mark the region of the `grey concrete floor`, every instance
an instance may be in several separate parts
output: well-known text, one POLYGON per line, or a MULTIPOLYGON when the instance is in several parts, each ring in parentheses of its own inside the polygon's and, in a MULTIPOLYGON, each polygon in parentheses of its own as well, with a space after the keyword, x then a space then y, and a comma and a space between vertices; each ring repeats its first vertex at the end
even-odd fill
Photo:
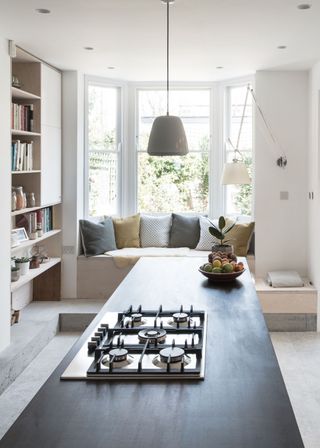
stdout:
POLYGON ((69 333, 58 333, 49 343, 36 357, 29 365, 4 392, 0 396, 0 440, 6 432, 45 382, 78 338, 80 334, 67 332, 69 333))
POLYGON ((271 333, 271 337, 286 386, 294 411, 303 440, 305 448, 320 448, 320 338, 320 333, 310 332, 292 333, 280 332, 278 333, 271 333))
MULTIPOLYGON (((320 333, 271 333, 272 340, 289 395, 303 439, 306 448, 320 448, 320 333)), ((60 333, 49 343, 45 350, 42 350, 27 368, 5 391, 0 397, 0 440, 13 423, 50 375, 54 369, 71 347, 78 337, 79 333, 60 333)))

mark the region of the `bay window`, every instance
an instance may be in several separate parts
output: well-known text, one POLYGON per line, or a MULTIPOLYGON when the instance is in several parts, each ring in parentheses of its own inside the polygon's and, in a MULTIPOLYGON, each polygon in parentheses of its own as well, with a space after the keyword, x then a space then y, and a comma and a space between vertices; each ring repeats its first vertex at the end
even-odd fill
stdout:
POLYGON ((138 90, 138 128, 137 159, 137 207, 140 212, 168 212, 172 211, 185 212, 208 212, 209 174, 210 128, 210 90, 195 90, 170 90, 170 114, 179 116, 182 120, 184 125, 190 153, 186 156, 153 157, 148 155, 147 150, 148 141, 153 121, 157 116, 166 114, 166 90, 138 90))
MULTIPOLYGON (((226 143, 229 138, 236 146, 248 81, 241 83, 217 83, 206 86, 173 87, 170 93, 170 114, 179 116, 183 120, 190 152, 185 156, 175 156, 153 157, 148 155, 147 146, 153 121, 157 116, 166 114, 166 91, 164 87, 157 88, 124 83, 114 84, 100 78, 88 78, 86 84, 86 122, 85 133, 86 151, 85 192, 86 196, 85 207, 87 216, 126 215, 141 212, 159 213, 164 212, 195 212, 207 214, 214 218, 220 215, 252 215, 252 185, 231 186, 222 186, 220 182, 222 168, 225 161, 232 161, 234 148, 226 143)), ((252 178, 253 175, 252 126, 252 100, 249 94, 239 148, 252 178)))

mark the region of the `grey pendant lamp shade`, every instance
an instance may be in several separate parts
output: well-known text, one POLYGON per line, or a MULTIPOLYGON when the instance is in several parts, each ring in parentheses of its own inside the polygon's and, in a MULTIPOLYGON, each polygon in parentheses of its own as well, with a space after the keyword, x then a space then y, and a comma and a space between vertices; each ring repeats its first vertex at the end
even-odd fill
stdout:
POLYGON ((154 120, 149 139, 147 151, 149 155, 158 156, 182 156, 188 154, 188 144, 182 120, 176 116, 171 116, 169 113, 169 4, 174 2, 172 0, 162 0, 163 3, 166 3, 167 9, 167 115, 159 116, 154 120))
POLYGON ((177 156, 186 155, 188 152, 188 146, 183 124, 180 118, 176 116, 164 115, 166 116, 159 116, 154 120, 149 139, 148 148, 148 154, 156 156, 171 156, 175 155, 177 156))

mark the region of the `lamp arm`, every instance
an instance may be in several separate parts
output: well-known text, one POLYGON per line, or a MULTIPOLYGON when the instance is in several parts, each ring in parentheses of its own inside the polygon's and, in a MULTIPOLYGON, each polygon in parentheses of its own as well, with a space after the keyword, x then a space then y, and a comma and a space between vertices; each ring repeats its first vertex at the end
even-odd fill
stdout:
POLYGON ((244 105, 242 115, 240 124, 239 129, 237 141, 236 145, 236 149, 239 150, 239 147, 242 130, 243 126, 244 120, 247 104, 249 92, 249 89, 247 88, 244 105))
POLYGON ((282 157, 281 155, 277 160, 277 166, 285 168, 287 164, 287 158, 285 153, 283 149, 275 137, 269 124, 268 123, 259 103, 258 102, 252 87, 248 84, 247 89, 248 93, 250 91, 253 100, 259 113, 268 132, 274 144, 274 145, 278 147, 282 153, 282 157))

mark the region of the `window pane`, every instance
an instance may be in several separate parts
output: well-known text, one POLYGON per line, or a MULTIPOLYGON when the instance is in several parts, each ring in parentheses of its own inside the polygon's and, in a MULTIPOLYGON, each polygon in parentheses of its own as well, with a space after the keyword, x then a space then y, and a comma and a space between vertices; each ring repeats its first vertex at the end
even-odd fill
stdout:
POLYGON ((117 213, 118 177, 118 157, 117 150, 118 142, 117 138, 118 116, 118 89, 96 85, 89 85, 88 90, 88 146, 89 180, 88 186, 89 190, 89 216, 99 216, 117 213))
POLYGON ((138 118, 139 122, 138 143, 138 210, 147 212, 176 211, 187 211, 208 212, 208 158, 210 143, 210 90, 175 90, 170 92, 170 114, 181 117, 185 128, 190 153, 183 157, 151 157, 146 153, 149 136, 153 121, 157 116, 166 114, 166 92, 162 90, 141 90, 139 94, 139 111, 138 118))
MULTIPOLYGON (((184 125, 188 141, 189 151, 199 151, 208 150, 208 143, 210 132, 210 92, 207 90, 174 90, 170 92, 170 114, 179 116, 182 120, 184 125)), ((166 114, 166 92, 162 90, 151 91, 147 90, 139 91, 139 135, 138 150, 142 151, 146 151, 149 137, 153 121, 157 116, 166 114)))
MULTIPOLYGON (((252 215, 252 185, 228 185, 226 188, 226 215, 252 215)), ((232 143, 236 148, 240 126, 247 90, 247 86, 240 87, 233 87, 229 89, 229 112, 230 114, 227 118, 227 129, 229 129, 229 134, 226 138, 230 137, 232 143)), ((239 142, 239 147, 251 178, 253 173, 252 142, 252 98, 249 93, 242 130, 239 142)), ((226 159, 227 163, 232 161, 234 154, 229 145, 227 145, 226 159)))
POLYGON ((98 151, 89 151, 89 216, 99 216, 117 214, 117 209, 117 153, 98 151))
POLYGON ((190 153, 186 156, 182 157, 153 157, 144 152, 138 153, 138 202, 139 210, 145 212, 158 212, 187 211, 206 212, 208 208, 208 153, 190 153))

